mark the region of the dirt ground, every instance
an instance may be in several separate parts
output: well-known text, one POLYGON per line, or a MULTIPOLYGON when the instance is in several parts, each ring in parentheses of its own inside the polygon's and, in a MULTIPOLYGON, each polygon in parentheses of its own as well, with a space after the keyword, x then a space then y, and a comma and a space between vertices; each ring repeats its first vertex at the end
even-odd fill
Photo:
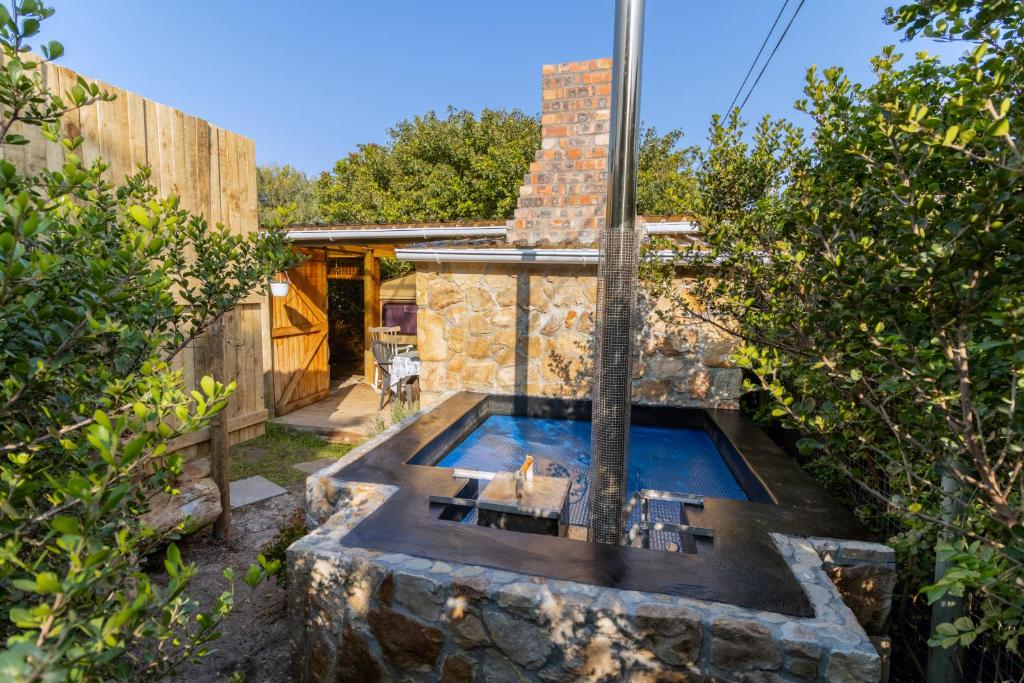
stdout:
POLYGON ((222 571, 227 566, 233 566, 236 578, 235 607, 222 624, 222 637, 210 644, 210 653, 197 664, 187 666, 173 680, 183 683, 202 683, 225 680, 236 672, 243 674, 245 683, 277 683, 289 680, 288 667, 286 593, 273 579, 252 590, 241 581, 249 564, 255 562, 259 549, 274 537, 280 527, 286 524, 303 504, 304 483, 288 487, 289 493, 235 510, 232 519, 232 537, 226 544, 214 538, 209 528, 179 542, 183 560, 197 564, 197 571, 189 591, 207 610, 228 585, 222 571))

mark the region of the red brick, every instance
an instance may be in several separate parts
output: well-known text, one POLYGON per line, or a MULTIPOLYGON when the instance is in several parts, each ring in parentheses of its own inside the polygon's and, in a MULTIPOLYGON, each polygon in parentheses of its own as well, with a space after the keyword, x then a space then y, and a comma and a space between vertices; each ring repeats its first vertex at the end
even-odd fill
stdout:
POLYGON ((596 231, 604 223, 605 185, 611 74, 609 59, 595 59, 542 67, 542 141, 524 181, 513 221, 509 222, 509 242, 520 245, 588 245, 596 239, 596 231))

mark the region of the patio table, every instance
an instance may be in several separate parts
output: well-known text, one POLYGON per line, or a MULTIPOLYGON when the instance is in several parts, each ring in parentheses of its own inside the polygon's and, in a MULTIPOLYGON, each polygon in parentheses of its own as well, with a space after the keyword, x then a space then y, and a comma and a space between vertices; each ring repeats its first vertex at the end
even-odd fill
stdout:
POLYGON ((420 359, 417 351, 414 350, 409 352, 397 354, 392 358, 390 372, 390 378, 391 390, 397 395, 401 387, 408 381, 418 376, 420 372, 420 359))

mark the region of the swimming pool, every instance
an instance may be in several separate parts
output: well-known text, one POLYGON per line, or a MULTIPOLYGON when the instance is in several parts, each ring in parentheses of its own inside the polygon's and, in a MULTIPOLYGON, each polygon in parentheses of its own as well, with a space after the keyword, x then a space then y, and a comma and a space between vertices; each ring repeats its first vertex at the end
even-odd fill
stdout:
POLYGON ((645 484, 655 489, 704 494, 704 508, 685 505, 686 524, 713 530, 714 538, 695 538, 696 551, 675 534, 674 543, 684 552, 658 552, 673 549, 652 535, 650 549, 585 542, 572 526, 561 536, 517 532, 485 525, 459 523, 474 505, 459 505, 436 500, 477 497, 476 479, 453 476, 452 463, 473 464, 471 457, 487 457, 493 472, 501 462, 519 464, 524 448, 536 449, 534 456, 567 469, 577 482, 572 522, 580 522, 586 511, 585 466, 592 412, 590 401, 457 392, 399 425, 307 482, 310 512, 322 524, 332 511, 365 509, 378 487, 387 500, 361 522, 344 532, 344 545, 378 552, 411 555, 447 563, 469 564, 598 586, 692 597, 801 616, 813 615, 809 601, 776 547, 772 534, 854 539, 868 538, 862 526, 759 428, 736 411, 633 404, 632 466, 628 468, 630 490, 645 484))
MULTIPOLYGON (((569 524, 587 525, 591 425, 589 421, 509 415, 490 415, 460 443, 434 465, 441 467, 462 468, 489 471, 515 471, 527 455, 533 455, 537 474, 571 479, 569 511, 569 524)), ((705 430, 646 425, 632 425, 630 432, 630 450, 627 475, 628 497, 643 488, 744 501, 748 498, 717 449, 705 430)), ((650 507, 652 520, 680 522, 679 503, 653 501, 650 507)), ((671 541, 670 535, 657 532, 651 537, 656 547, 671 541)), ((475 523, 475 515, 468 515, 462 522, 475 523)))

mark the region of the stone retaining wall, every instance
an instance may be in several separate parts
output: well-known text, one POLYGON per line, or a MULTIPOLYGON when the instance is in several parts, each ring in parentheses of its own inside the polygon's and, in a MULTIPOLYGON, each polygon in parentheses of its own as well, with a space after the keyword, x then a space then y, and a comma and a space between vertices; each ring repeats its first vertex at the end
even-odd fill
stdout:
MULTIPOLYGON (((588 397, 590 392, 591 348, 597 285, 595 266, 444 263, 417 266, 418 346, 422 363, 420 381, 425 403, 447 389, 562 397, 588 397)), ((635 402, 736 409, 741 386, 741 373, 729 359, 735 343, 714 326, 683 315, 670 297, 655 299, 641 293, 638 303, 637 355, 634 360, 633 398, 635 402)), ((679 278, 675 288, 682 293, 692 283, 679 278)))
POLYGON ((554 681, 579 680, 688 681, 822 681, 857 683, 880 680, 881 662, 869 639, 822 568, 822 560, 810 540, 776 535, 772 536, 813 606, 814 618, 798 618, 698 600, 606 588, 491 569, 343 546, 344 535, 394 493, 394 486, 335 481, 339 511, 288 550, 290 635, 294 681, 554 681))

